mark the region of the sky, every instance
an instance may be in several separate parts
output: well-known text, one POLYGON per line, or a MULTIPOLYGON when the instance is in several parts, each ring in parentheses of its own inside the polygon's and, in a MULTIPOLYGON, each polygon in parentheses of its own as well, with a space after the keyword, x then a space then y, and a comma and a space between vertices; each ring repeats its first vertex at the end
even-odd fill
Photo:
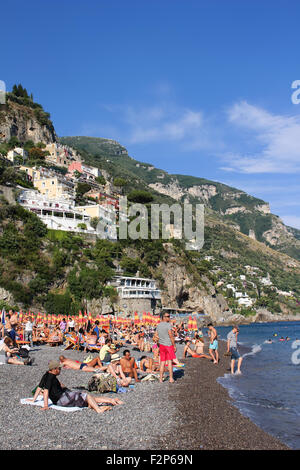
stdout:
POLYGON ((187 174, 221 182, 243 190, 270 203, 271 212, 281 217, 287 225, 300 228, 300 87, 299 27, 300 2, 296 0, 99 0, 52 0, 48 2, 41 0, 2 2, 0 16, 0 39, 1 43, 0 79, 9 91, 15 83, 21 83, 50 114, 58 136, 83 135, 115 139, 128 149, 129 155, 138 160, 150 163, 173 174, 187 174))

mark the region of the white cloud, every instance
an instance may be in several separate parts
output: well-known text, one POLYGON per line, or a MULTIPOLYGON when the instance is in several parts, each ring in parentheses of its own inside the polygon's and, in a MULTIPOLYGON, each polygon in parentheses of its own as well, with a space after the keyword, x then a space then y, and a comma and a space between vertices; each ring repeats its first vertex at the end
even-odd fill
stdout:
MULTIPOLYGON (((226 163, 222 169, 228 171, 235 171, 243 173, 295 173, 300 171, 300 116, 285 116, 272 114, 261 108, 251 105, 243 101, 232 106, 228 112, 228 119, 229 123, 244 131, 244 146, 251 145, 251 147, 256 147, 256 151, 244 152, 227 152, 223 157, 226 163)), ((240 140, 243 136, 241 133, 240 140)))
POLYGON ((123 115, 122 120, 127 124, 127 139, 130 144, 148 143, 164 141, 182 141, 186 139, 195 139, 202 130, 204 123, 203 113, 200 111, 196 111, 189 109, 179 108, 171 104, 164 104, 166 103, 147 107, 137 108, 130 106, 123 110, 123 115))

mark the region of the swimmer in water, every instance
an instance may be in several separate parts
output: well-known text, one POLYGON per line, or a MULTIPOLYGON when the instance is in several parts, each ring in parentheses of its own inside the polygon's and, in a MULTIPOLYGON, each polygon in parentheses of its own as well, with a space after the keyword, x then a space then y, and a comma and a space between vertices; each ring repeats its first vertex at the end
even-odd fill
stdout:
POLYGON ((270 338, 269 340, 266 340, 265 343, 270 344, 273 342, 270 338))

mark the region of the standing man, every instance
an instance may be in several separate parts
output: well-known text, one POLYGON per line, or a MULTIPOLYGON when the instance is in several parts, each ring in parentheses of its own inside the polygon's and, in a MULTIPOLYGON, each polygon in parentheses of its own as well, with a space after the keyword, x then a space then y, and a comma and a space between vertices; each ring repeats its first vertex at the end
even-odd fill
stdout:
POLYGON ((240 355, 240 354, 237 348, 237 338, 239 331, 238 327, 234 325, 232 331, 229 332, 227 336, 227 353, 231 352, 231 374, 234 374, 235 362, 237 359, 237 369, 236 374, 241 374, 241 369, 240 371, 242 361, 243 359, 240 355))
POLYGON ((25 325, 24 336, 25 334, 25 341, 31 342, 30 343, 30 347, 33 347, 33 324, 32 317, 28 317, 26 322, 25 325))
POLYGON ((211 323, 208 324, 208 325, 210 340, 209 349, 209 353, 211 357, 213 360, 214 364, 218 364, 219 360, 218 345, 218 337, 216 329, 215 329, 211 323))
POLYGON ((174 384, 173 371, 173 366, 172 361, 176 358, 175 351, 176 353, 175 339, 173 333, 172 326, 170 323, 170 313, 164 313, 162 317, 162 321, 158 324, 157 329, 159 347, 160 359, 160 383, 162 383, 166 364, 168 368, 169 374, 169 382, 174 384))

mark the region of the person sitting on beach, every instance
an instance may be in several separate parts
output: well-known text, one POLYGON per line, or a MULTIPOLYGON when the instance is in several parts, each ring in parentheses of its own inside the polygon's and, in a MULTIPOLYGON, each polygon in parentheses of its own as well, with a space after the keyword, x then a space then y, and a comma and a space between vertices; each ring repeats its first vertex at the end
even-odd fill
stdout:
POLYGON ((123 352, 123 356, 120 360, 120 363, 125 376, 126 377, 134 378, 135 382, 139 382, 138 376, 137 373, 137 366, 134 357, 131 357, 131 354, 129 350, 124 350, 123 352))
POLYGON ((211 359, 211 357, 205 354, 204 353, 204 340, 201 338, 196 334, 195 336, 195 340, 194 344, 195 346, 193 350, 191 347, 192 341, 189 339, 186 340, 186 344, 184 348, 183 354, 183 358, 187 357, 187 354, 189 354, 194 358, 204 358, 211 359))
POLYGON ((86 372, 95 372, 95 370, 99 370, 104 371, 107 369, 107 366, 103 366, 99 358, 100 357, 97 357, 88 362, 83 362, 67 358, 62 355, 59 358, 63 368, 68 369, 78 370, 82 370, 86 372))
POLYGON ((0 350, 0 362, 3 362, 4 364, 25 365, 31 365, 32 363, 32 359, 28 358, 27 358, 23 360, 19 357, 18 358, 19 349, 15 347, 13 340, 10 337, 6 336, 2 341, 1 339, 0 350))
POLYGON ((208 325, 210 341, 209 348, 209 353, 214 363, 214 364, 218 364, 219 360, 218 345, 218 337, 216 329, 215 329, 211 323, 208 324, 208 325))
POLYGON ((54 332, 49 333, 48 339, 45 341, 51 344, 58 344, 63 342, 63 334, 62 329, 61 331, 59 327, 55 327, 53 331, 54 332))
POLYGON ((107 370, 111 375, 117 379, 117 384, 123 387, 128 387, 131 382, 131 378, 130 376, 126 377, 120 364, 120 356, 117 354, 112 354, 111 359, 111 363, 108 365, 107 370))
POLYGON ((114 347, 112 347, 112 343, 111 338, 108 337, 105 341, 105 345, 100 349, 99 356, 101 361, 104 362, 110 362, 111 358, 111 355, 117 352, 116 348, 114 347))
POLYGON ((35 336, 35 340, 38 342, 44 343, 45 342, 48 340, 50 334, 50 330, 47 323, 46 322, 43 326, 39 325, 36 330, 35 336))
POLYGON ((49 410, 49 397, 54 405, 65 407, 89 407, 98 413, 102 413, 111 409, 111 406, 120 405, 124 403, 117 398, 98 397, 92 396, 89 394, 77 391, 72 391, 65 387, 57 378, 61 371, 60 362, 53 360, 49 362, 49 369, 43 376, 35 392, 33 399, 27 400, 29 401, 35 402, 37 398, 41 393, 43 394, 44 406, 42 410, 49 410), (107 406, 98 406, 103 403, 107 406))
POLYGON ((94 331, 90 331, 88 334, 87 332, 85 336, 86 340, 85 347, 85 351, 89 349, 90 348, 92 349, 97 343, 97 333, 94 331))
POLYGON ((243 359, 240 355, 237 345, 237 338, 239 331, 238 327, 237 326, 233 326, 232 331, 228 333, 227 338, 227 353, 231 352, 231 374, 234 374, 235 362, 237 359, 237 369, 236 374, 241 374, 241 364, 243 359))
POLYGON ((140 358, 139 365, 139 370, 143 373, 152 373, 156 371, 159 371, 159 362, 154 362, 153 358, 152 358, 148 356, 143 356, 140 358))
POLYGON ((105 340, 107 339, 108 335, 106 331, 104 330, 100 330, 99 335, 98 344, 101 346, 105 345, 105 340))

